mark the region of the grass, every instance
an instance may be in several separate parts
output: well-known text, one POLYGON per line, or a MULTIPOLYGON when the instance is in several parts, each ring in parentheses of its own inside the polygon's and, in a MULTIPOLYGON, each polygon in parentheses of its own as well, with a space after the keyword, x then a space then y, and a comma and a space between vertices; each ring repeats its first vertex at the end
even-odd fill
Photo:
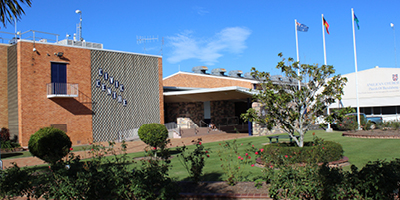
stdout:
MULTIPOLYGON (((396 158, 400 158, 400 140, 394 139, 369 139, 357 138, 343 137, 341 132, 337 131, 331 132, 326 132, 323 130, 317 130, 313 131, 309 131, 305 136, 305 141, 312 141, 313 137, 312 133, 315 132, 315 136, 322 138, 326 140, 338 142, 343 146, 345 156, 349 157, 349 162, 359 168, 364 167, 369 161, 382 160, 384 159, 389 160, 396 158)), ((204 173, 203 179, 206 181, 221 181, 226 179, 225 175, 221 165, 222 163, 218 155, 218 151, 222 149, 219 144, 224 142, 214 142, 210 143, 203 143, 204 147, 210 149, 209 152, 210 157, 206 159, 206 163, 203 171, 204 173)), ((245 149, 252 145, 258 149, 269 143, 267 136, 255 136, 238 139, 236 140, 239 147, 238 150, 242 155, 246 153, 245 149)), ((170 177, 179 181, 188 179, 188 174, 186 170, 180 162, 175 152, 172 156, 171 161, 172 166, 169 172, 170 177)), ((249 181, 262 174, 262 169, 258 167, 251 167, 249 163, 248 165, 242 166, 243 170, 248 174, 249 181)), ((144 152, 128 153, 129 160, 145 156, 144 152)), ((248 152, 254 162, 255 157, 254 152, 248 152)), ((196 147, 190 144, 188 151, 189 153, 196 147)), ((129 165, 129 168, 133 168, 141 163, 138 163, 129 165)), ((86 147, 74 147, 74 151, 77 151, 86 147)), ((236 161, 237 157, 232 155, 232 160, 236 161)), ((348 171, 351 166, 347 166, 343 168, 348 171)), ((289 139, 284 139, 281 141, 289 141, 289 139)), ((170 149, 174 151, 175 147, 170 149)))
MULTIPOLYGON (((17 152, 9 152, 5 153, 1 152, 1 159, 11 159, 27 157, 32 157, 31 153, 28 151, 21 151, 17 152)), ((88 149, 89 145, 84 145, 82 146, 74 146, 72 152, 82 151, 83 150, 88 149)))
MULTIPOLYGON (((323 130, 317 130, 313 131, 309 131, 305 136, 305 141, 312 141, 313 137, 312 133, 315 132, 315 136, 322 138, 326 140, 338 142, 343 146, 345 156, 349 157, 349 162, 359 168, 363 167, 370 161, 381 159, 391 160, 395 158, 400 158, 400 149, 399 140, 395 139, 369 139, 357 138, 343 137, 341 131, 327 132, 323 130)), ((206 158, 206 163, 204 169, 204 181, 218 181, 223 180, 226 178, 220 164, 223 164, 218 156, 218 150, 221 149, 219 142, 214 142, 212 143, 205 143, 204 146, 210 149, 210 158, 206 158)), ((237 139, 237 143, 245 145, 239 145, 239 152, 245 153, 246 145, 248 143, 252 143, 254 147, 260 149, 267 143, 269 143, 267 136, 251 137, 237 139)), ((186 170, 175 155, 171 160, 172 167, 168 174, 177 180, 185 180, 188 178, 188 174, 186 170)), ((258 176, 262 174, 262 169, 257 167, 252 167, 249 165, 244 167, 249 176, 250 181, 254 177, 258 176)), ((141 156, 145 155, 136 153, 134 154, 127 154, 132 158, 136 156, 141 156)), ((192 151, 195 146, 188 146, 189 150, 187 151, 192 151)), ((253 161, 255 157, 254 152, 250 153, 253 161)), ((345 166, 344 170, 350 170, 350 166, 345 166)), ((284 139, 281 141, 289 141, 289 139, 284 139)))

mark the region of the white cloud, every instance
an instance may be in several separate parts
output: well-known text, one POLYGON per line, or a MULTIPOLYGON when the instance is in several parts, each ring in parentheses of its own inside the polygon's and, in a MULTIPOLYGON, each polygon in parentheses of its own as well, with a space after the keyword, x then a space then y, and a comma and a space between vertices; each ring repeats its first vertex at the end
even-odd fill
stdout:
POLYGON ((169 41, 169 45, 173 47, 172 55, 166 60, 171 63, 177 63, 189 59, 197 59, 207 65, 213 65, 218 62, 218 59, 223 56, 223 53, 229 53, 238 54, 242 53, 245 48, 247 48, 245 42, 251 33, 250 29, 239 27, 230 27, 224 29, 211 38, 209 39, 198 39, 193 36, 191 31, 186 31, 171 37, 166 37, 169 41))
POLYGON ((202 16, 209 13, 209 11, 205 10, 203 7, 195 6, 191 8, 198 14, 202 16))

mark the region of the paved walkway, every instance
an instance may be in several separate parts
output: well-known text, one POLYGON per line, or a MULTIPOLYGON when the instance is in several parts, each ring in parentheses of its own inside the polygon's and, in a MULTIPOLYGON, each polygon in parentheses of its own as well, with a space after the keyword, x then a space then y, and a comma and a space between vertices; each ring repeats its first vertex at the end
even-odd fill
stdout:
MULTIPOLYGON (((205 135, 200 136, 196 136, 184 138, 177 138, 171 139, 171 147, 182 146, 183 144, 187 145, 191 145, 193 140, 195 140, 200 137, 203 143, 207 143, 211 142, 229 140, 239 138, 248 137, 247 133, 244 134, 240 133, 221 133, 217 134, 205 135)), ((6 159, 2 160, 3 162, 3 168, 7 168, 12 166, 12 163, 16 163, 20 167, 41 165, 46 163, 40 159, 36 157, 23 157, 25 158, 6 159)), ((139 152, 144 151, 144 149, 147 145, 141 141, 132 141, 127 143, 127 153, 139 152)), ((73 153, 76 155, 80 155, 82 159, 88 157, 88 153, 84 151, 78 151, 73 153)), ((115 144, 116 149, 120 148, 120 143, 115 144)), ((108 146, 108 143, 102 143, 106 146, 108 146)))

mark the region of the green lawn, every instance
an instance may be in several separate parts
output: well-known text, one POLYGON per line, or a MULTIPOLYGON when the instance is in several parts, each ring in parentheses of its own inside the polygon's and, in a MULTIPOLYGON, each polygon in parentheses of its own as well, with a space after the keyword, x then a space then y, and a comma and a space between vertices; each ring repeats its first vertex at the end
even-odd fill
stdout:
MULTIPOLYGON (((315 136, 342 144, 344 151, 344 155, 348 157, 350 163, 355 165, 359 168, 361 168, 370 161, 374 161, 380 159, 392 160, 394 158, 400 158, 400 140, 396 139, 368 139, 344 137, 342 136, 342 132, 331 132, 329 133, 322 130, 318 130, 314 131, 309 131, 305 137, 305 141, 311 141, 313 137, 312 133, 315 132, 315 136)), ((212 143, 204 143, 205 148, 209 148, 210 154, 209 152, 210 157, 206 159, 206 163, 204 169, 204 180, 209 181, 213 181, 224 180, 224 173, 221 167, 222 162, 218 156, 218 150, 221 150, 220 142, 214 142, 212 143)), ((240 146, 238 150, 243 156, 246 152, 246 148, 249 147, 248 142, 255 146, 254 147, 258 149, 262 148, 264 144, 269 143, 267 136, 255 136, 238 139, 236 143, 240 146)), ((169 175, 176 180, 186 180, 188 176, 187 170, 183 167, 174 151, 175 148, 172 148, 171 170, 169 171, 169 175)), ((262 169, 257 167, 251 167, 250 164, 241 167, 245 172, 249 174, 249 179, 252 180, 252 178, 262 174, 262 169)), ((129 153, 128 155, 131 159, 145 156, 143 152, 129 153)), ((251 157, 254 162, 255 155, 254 152, 247 152, 251 157)), ((74 147, 74 151, 80 150, 86 147, 74 147)), ((188 151, 192 151, 195 147, 191 144, 188 151)), ((233 154, 232 159, 236 161, 237 156, 233 154)), ((348 171, 351 167, 348 166, 343 168, 348 171)), ((134 167, 135 163, 129 166, 134 167)), ((285 139, 282 141, 287 141, 290 139, 285 139)))
MULTIPOLYGON (((315 132, 315 136, 342 144, 344 151, 344 155, 348 157, 351 164, 353 164, 359 168, 361 168, 370 161, 374 161, 380 159, 390 160, 394 158, 400 158, 400 140, 396 139, 368 139, 344 137, 342 136, 342 132, 335 131, 329 133, 322 130, 317 130, 313 131, 309 131, 305 137, 305 141, 311 141, 313 137, 312 133, 315 132)), ((217 152, 222 147, 218 144, 222 142, 214 142, 212 143, 205 143, 204 146, 210 149, 210 156, 207 160, 204 168, 205 180, 211 181, 222 180, 224 179, 224 174, 221 166, 222 162, 221 162, 217 152)), ((245 153, 246 144, 250 142, 257 148, 262 148, 264 143, 269 143, 267 136, 255 136, 236 140, 239 145, 239 152, 245 153)), ((175 178, 178 180, 185 180, 188 176, 187 172, 175 155, 171 160, 172 168, 169 173, 171 177, 175 178)), ((249 166, 245 166, 245 171, 251 173, 250 178, 257 176, 262 174, 261 168, 249 166)), ((143 156, 143 153, 137 153, 128 155, 131 157, 136 157, 143 156)), ((255 156, 253 152, 248 152, 254 161, 255 156)), ((351 166, 347 166, 343 168, 348 171, 351 166)), ((193 150, 194 146, 189 146, 189 151, 193 150)))

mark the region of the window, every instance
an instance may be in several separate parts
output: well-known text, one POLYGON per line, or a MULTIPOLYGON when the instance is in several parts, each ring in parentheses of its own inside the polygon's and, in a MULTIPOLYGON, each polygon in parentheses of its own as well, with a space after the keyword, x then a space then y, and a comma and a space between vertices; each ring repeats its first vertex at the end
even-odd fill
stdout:
POLYGON ((67 84, 66 86, 67 80, 67 76, 66 63, 51 63, 51 73, 52 93, 55 94, 67 94, 67 84))

